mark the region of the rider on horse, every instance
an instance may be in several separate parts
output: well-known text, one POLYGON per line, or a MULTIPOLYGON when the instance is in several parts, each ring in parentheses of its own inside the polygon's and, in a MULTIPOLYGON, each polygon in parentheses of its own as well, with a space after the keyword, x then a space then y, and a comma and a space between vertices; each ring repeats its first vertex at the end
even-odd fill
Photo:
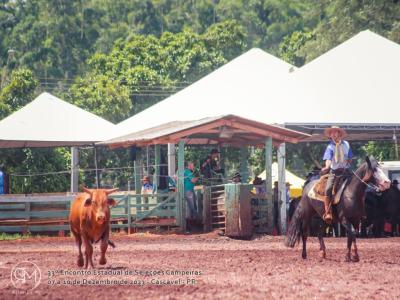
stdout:
POLYGON ((330 223, 332 220, 332 215, 331 204, 333 200, 333 189, 336 180, 338 180, 341 176, 345 174, 350 165, 353 155, 349 143, 343 139, 346 135, 345 130, 336 126, 332 126, 331 128, 326 128, 324 132, 327 137, 331 140, 329 144, 326 148, 323 158, 325 161, 325 167, 321 171, 321 173, 325 173, 329 172, 329 176, 326 185, 325 194, 326 196, 324 200, 325 208, 325 213, 323 217, 326 222, 330 223))

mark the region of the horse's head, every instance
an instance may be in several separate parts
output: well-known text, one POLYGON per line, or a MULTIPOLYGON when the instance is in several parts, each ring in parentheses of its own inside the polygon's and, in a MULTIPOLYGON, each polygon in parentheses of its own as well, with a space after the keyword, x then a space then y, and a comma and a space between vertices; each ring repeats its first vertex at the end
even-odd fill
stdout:
POLYGON ((370 182, 378 187, 380 191, 383 191, 389 189, 391 185, 391 183, 388 177, 386 176, 378 162, 377 162, 373 156, 368 157, 367 155, 366 160, 366 161, 368 169, 365 176, 366 181, 370 182))

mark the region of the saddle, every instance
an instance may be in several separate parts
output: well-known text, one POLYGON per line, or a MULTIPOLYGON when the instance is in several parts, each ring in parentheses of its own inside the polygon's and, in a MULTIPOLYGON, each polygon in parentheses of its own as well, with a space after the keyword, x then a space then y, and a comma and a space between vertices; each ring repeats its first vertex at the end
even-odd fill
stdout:
MULTIPOLYGON (((310 198, 324 202, 324 198, 326 197, 325 192, 327 182, 329 175, 330 174, 326 174, 326 175, 321 176, 319 180, 315 182, 309 191, 308 195, 310 198)), ((335 182, 332 190, 333 200, 332 204, 337 205, 340 201, 340 199, 344 189, 347 184, 347 176, 340 176, 335 182)))

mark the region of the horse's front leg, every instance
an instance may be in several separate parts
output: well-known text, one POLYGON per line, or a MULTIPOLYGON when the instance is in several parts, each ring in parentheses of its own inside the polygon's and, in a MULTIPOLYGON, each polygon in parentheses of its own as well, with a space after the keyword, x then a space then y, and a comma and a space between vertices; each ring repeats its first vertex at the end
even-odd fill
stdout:
POLYGON ((349 221, 345 221, 343 225, 345 226, 347 234, 347 250, 346 254, 345 259, 346 262, 350 262, 352 261, 351 256, 351 250, 353 242, 354 241, 355 243, 355 237, 354 232, 353 232, 351 223, 349 221))

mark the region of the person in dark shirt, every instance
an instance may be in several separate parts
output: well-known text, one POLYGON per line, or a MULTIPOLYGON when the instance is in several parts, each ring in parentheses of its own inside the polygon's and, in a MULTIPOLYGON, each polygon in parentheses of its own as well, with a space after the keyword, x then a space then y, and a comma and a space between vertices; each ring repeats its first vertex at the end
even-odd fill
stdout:
POLYGON ((212 149, 210 153, 203 162, 201 166, 201 173, 204 179, 206 184, 210 184, 210 179, 221 176, 223 174, 224 170, 221 168, 220 163, 220 152, 216 149, 212 149))

